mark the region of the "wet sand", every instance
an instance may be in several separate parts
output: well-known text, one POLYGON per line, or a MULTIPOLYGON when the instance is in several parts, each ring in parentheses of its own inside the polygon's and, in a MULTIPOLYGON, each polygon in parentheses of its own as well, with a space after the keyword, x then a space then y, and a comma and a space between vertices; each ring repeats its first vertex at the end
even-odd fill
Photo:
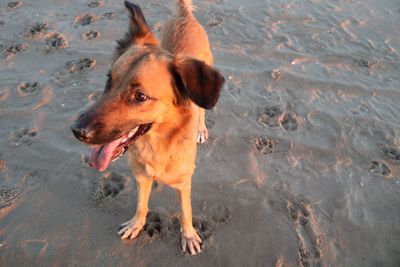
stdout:
MULTIPOLYGON (((252 1, 224 0, 193 1, 197 6, 196 16, 206 28, 212 43, 216 66, 227 78, 219 104, 206 116, 211 138, 207 144, 199 147, 196 172, 193 178, 192 200, 195 225, 204 240, 204 251, 193 258, 179 250, 179 205, 174 191, 161 185, 153 190, 146 228, 135 241, 121 241, 116 233, 119 224, 133 216, 136 205, 136 187, 124 158, 116 162, 103 174, 91 169, 86 162, 89 149, 75 140, 69 129, 77 114, 93 103, 103 90, 115 43, 126 31, 127 17, 121 1, 8 1, 0 0, 0 266, 312 266, 400 266, 400 6, 397 0, 320 1, 316 0, 283 1, 257 0, 252 1)), ((173 0, 140 1, 145 15, 155 32, 159 32, 163 21, 174 13, 173 0)))

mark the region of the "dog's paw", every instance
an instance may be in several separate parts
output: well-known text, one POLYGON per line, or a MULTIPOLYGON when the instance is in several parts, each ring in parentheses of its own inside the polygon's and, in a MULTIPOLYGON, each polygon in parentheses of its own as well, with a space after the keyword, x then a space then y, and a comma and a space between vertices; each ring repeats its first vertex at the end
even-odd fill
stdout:
POLYGON ((204 128, 199 128, 198 134, 197 137, 197 143, 202 144, 204 144, 208 139, 208 130, 205 126, 204 128))
POLYGON ((132 219, 122 224, 120 229, 118 232, 118 233, 121 237, 121 239, 131 239, 131 240, 137 237, 140 232, 143 228, 145 224, 145 218, 143 219, 136 219, 136 217, 133 217, 132 219))
POLYGON ((191 228, 193 229, 189 231, 185 230, 182 232, 181 239, 181 246, 184 253, 188 250, 188 252, 192 255, 196 255, 196 254, 201 252, 201 247, 202 241, 200 237, 194 228, 191 228))

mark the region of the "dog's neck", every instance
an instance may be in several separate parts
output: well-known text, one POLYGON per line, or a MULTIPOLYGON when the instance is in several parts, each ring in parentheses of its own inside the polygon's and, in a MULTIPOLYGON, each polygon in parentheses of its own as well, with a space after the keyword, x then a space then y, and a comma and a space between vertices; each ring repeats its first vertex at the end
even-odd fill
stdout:
POLYGON ((167 146, 171 146, 183 142, 192 142, 196 143, 196 139, 198 128, 198 122, 199 118, 198 109, 192 102, 190 105, 185 107, 177 107, 172 109, 169 113, 164 115, 163 122, 153 123, 152 128, 146 135, 148 141, 154 144, 164 144, 167 146))

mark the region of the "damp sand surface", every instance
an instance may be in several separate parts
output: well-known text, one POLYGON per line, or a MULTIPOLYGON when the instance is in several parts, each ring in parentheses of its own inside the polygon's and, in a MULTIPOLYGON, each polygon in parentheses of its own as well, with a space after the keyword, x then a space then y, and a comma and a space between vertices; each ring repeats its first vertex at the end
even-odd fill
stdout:
MULTIPOLYGON (((112 58, 115 41, 123 35, 128 22, 122 1, 14 1, 0 0, 0 266, 331 266, 400 266, 400 6, 397 0, 375 0, 331 1, 309 0, 287 1, 255 0, 251 1, 225 0, 196 1, 196 16, 206 28, 212 44, 216 65, 227 79, 218 106, 206 114, 211 139, 199 148, 192 193, 194 223, 204 242, 203 252, 194 258, 179 251, 179 204, 173 191, 164 185, 153 189, 150 204, 151 210, 144 230, 135 241, 121 241, 116 234, 119 224, 131 218, 135 211, 137 191, 124 157, 116 162, 103 174, 87 167, 89 149, 75 140, 69 129, 77 114, 85 110, 101 95, 112 58)), ((145 16, 158 35, 163 21, 173 14, 173 1, 140 1, 145 16)))

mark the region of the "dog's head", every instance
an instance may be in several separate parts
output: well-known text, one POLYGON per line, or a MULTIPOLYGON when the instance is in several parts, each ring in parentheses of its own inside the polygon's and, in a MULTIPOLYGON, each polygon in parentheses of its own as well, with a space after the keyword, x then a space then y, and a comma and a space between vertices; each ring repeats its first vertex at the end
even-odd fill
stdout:
POLYGON ((186 105, 189 100, 201 107, 207 109, 211 109, 217 103, 224 80, 223 76, 203 62, 192 58, 172 55, 160 47, 158 42, 147 23, 139 6, 125 1, 125 5, 129 12, 129 30, 123 39, 118 42, 115 60, 109 73, 103 94, 97 102, 78 118, 71 128, 75 136, 84 143, 98 145, 92 154, 91 159, 92 166, 103 171, 108 165, 110 161, 116 158, 139 137, 144 134, 155 124, 165 122, 170 111, 186 105))

